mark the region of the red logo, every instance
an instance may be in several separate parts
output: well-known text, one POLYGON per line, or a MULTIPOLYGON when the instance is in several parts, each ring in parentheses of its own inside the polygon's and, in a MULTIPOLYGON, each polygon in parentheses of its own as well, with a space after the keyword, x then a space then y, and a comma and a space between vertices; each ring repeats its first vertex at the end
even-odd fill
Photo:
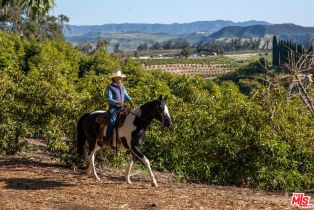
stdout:
POLYGON ((311 205, 310 202, 311 196, 305 196, 304 193, 293 193, 293 195, 291 201, 291 205, 297 205, 298 207, 305 208, 309 208, 314 207, 312 203, 311 205))

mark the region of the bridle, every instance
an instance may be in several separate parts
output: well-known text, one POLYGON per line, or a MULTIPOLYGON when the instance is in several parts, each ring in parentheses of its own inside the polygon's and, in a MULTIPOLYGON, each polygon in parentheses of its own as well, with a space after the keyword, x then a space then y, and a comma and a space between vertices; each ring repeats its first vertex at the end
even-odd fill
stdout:
MULTIPOLYGON (((161 116, 162 123, 165 124, 166 117, 164 113, 160 111, 159 106, 156 107, 156 112, 158 112, 161 116)), ((146 118, 142 117, 135 113, 129 110, 129 113, 132 114, 142 120, 147 121, 145 122, 149 122, 151 121, 146 118)), ((165 102, 162 102, 162 105, 165 105, 165 102)))
MULTIPOLYGON (((159 106, 157 106, 156 109, 159 114, 160 114, 162 121, 163 124, 165 124, 165 122, 166 118, 165 113, 160 111, 159 106)), ((163 101, 162 100, 161 104, 164 108, 165 105, 165 102, 163 101)))

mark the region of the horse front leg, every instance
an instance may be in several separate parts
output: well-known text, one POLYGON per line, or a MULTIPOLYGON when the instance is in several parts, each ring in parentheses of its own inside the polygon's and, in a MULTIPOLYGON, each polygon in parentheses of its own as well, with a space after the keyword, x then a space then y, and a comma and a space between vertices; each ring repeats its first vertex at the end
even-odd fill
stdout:
POLYGON ((128 167, 126 173, 127 171, 126 177, 125 177, 128 184, 131 184, 130 178, 130 174, 133 163, 133 156, 131 152, 128 158, 128 167))
POLYGON ((158 185, 153 173, 151 169, 150 162, 140 150, 139 147, 134 145, 134 146, 131 147, 131 149, 132 153, 138 157, 143 163, 148 168, 151 179, 151 184, 153 187, 157 187, 158 185))

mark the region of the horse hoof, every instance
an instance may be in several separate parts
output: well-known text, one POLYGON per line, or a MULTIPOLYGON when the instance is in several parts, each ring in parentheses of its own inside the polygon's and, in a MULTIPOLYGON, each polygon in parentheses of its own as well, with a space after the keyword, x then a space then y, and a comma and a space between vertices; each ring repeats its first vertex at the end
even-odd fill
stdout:
POLYGON ((151 185, 153 187, 158 187, 158 186, 157 182, 152 182, 151 185))
POLYGON ((125 179, 128 184, 129 184, 133 183, 131 182, 129 177, 127 176, 126 175, 125 179))
POLYGON ((101 179, 97 176, 98 177, 94 177, 95 181, 101 181, 101 179))

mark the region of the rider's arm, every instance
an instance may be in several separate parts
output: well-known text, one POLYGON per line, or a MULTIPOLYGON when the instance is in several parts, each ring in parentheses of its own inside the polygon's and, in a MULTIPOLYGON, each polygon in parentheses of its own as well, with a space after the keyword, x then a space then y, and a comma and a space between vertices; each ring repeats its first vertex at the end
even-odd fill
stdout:
POLYGON ((113 99, 113 95, 111 90, 109 88, 107 92, 108 95, 107 100, 108 98, 108 103, 111 105, 116 105, 119 101, 113 99))
POLYGON ((124 87, 125 92, 125 96, 124 100, 128 102, 131 102, 132 100, 130 96, 128 94, 125 88, 124 87))
POLYGON ((130 96, 128 94, 126 90, 126 89, 123 84, 121 84, 123 88, 125 97, 124 96, 124 101, 131 102, 132 100, 130 96))

